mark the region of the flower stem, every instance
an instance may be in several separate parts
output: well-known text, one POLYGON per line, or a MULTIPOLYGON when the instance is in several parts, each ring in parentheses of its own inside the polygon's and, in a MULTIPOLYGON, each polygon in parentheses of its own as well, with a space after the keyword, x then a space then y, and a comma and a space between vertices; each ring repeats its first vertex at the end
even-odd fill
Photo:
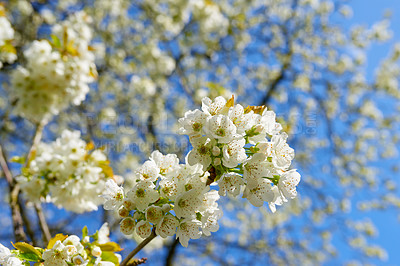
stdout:
POLYGON ((148 237, 141 242, 128 256, 124 259, 120 265, 121 266, 126 266, 127 264, 131 259, 134 256, 142 249, 152 240, 157 236, 155 232, 155 227, 153 227, 152 231, 149 237, 148 237))

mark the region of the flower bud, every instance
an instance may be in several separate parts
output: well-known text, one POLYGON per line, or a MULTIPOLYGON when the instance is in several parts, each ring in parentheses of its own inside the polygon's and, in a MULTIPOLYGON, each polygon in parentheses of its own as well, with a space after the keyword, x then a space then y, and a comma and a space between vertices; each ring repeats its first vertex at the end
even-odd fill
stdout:
POLYGON ((129 210, 123 206, 121 206, 118 211, 119 216, 123 218, 128 216, 129 214, 129 210))
POLYGON ((162 207, 162 211, 165 212, 169 212, 171 210, 171 206, 168 204, 164 204, 162 207))
POLYGON ((147 238, 151 233, 151 226, 149 222, 142 220, 143 221, 139 221, 136 226, 136 231, 138 235, 142 238, 147 238))
POLYGON ((135 220, 130 217, 127 217, 122 220, 120 224, 120 229, 123 234, 128 235, 132 234, 135 227, 135 220))
POLYGON ((219 156, 220 154, 220 149, 216 146, 215 145, 212 149, 212 155, 215 156, 219 156))
POLYGON ((123 206, 130 211, 131 210, 135 209, 136 207, 135 203, 131 200, 126 198, 125 200, 124 198, 123 206))
POLYGON ((100 257, 102 253, 101 249, 99 248, 101 247, 95 246, 94 246, 91 251, 91 254, 96 257, 100 257))
POLYGON ((77 248, 75 246, 71 245, 67 245, 67 247, 66 245, 63 251, 64 256, 66 257, 70 257, 76 254, 77 252, 77 248))
POLYGON ((123 177, 118 175, 114 175, 113 178, 117 185, 121 185, 124 181, 124 178, 123 177))
POLYGON ((146 210, 145 214, 146 218, 147 221, 151 223, 156 224, 160 221, 163 216, 163 212, 161 207, 157 206, 149 206, 146 210))
POLYGON ((258 124, 255 128, 255 132, 257 133, 261 133, 264 129, 264 126, 260 124, 258 124))
POLYGON ((82 265, 86 262, 85 261, 80 255, 76 255, 78 256, 73 257, 72 261, 74 265, 82 265))

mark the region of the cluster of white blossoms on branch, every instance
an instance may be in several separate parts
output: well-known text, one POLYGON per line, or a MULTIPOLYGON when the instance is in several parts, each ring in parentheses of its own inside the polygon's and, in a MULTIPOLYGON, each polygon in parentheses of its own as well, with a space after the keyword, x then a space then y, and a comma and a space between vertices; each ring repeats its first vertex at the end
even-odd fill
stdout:
POLYGON ((239 104, 234 105, 233 96, 228 102, 222 97, 217 97, 214 101, 205 97, 202 102, 202 110, 189 111, 178 121, 181 125, 180 133, 188 135, 193 148, 188 155, 188 162, 192 165, 200 163, 206 171, 215 172, 217 182, 220 188, 219 195, 226 195, 226 191, 235 197, 239 194, 242 186, 246 187, 242 196, 248 199, 255 207, 263 206, 263 202, 268 202, 271 210, 275 212, 275 205, 280 205, 284 202, 297 196, 296 187, 300 180, 300 174, 294 170, 288 170, 294 157, 294 150, 286 143, 287 133, 281 132, 282 126, 276 120, 276 114, 263 106, 249 106, 245 108, 239 104))
POLYGON ((115 210, 122 219, 120 227, 122 233, 129 235, 135 232, 143 238, 148 237, 154 228, 156 234, 164 238, 175 235, 183 246, 187 247, 189 239, 197 239, 203 234, 207 236, 219 229, 218 220, 223 215, 216 201, 227 193, 237 197, 243 190, 243 197, 248 199, 254 206, 261 207, 265 201, 274 213, 276 206, 296 196, 296 187, 300 180, 299 173, 289 168, 295 152, 286 144, 287 134, 280 133, 281 125, 275 121, 275 113, 263 106, 243 108, 240 104, 234 105, 233 97, 228 102, 222 97, 218 97, 213 101, 208 98, 203 99, 202 110, 189 111, 178 121, 181 125, 180 133, 189 135, 193 148, 189 153, 184 164, 180 164, 176 155, 172 154, 163 155, 158 150, 152 153, 150 159, 137 169, 129 183, 134 183, 133 188, 121 188, 112 180, 108 180, 106 185, 104 208, 108 210, 115 210), (210 186, 219 186, 219 190, 211 190, 210 186))
POLYGON ((85 99, 86 95, 89 91, 88 83, 93 82, 97 75, 96 68, 94 62, 95 57, 89 44, 92 37, 91 31, 88 25, 90 18, 83 12, 79 12, 72 15, 65 21, 60 24, 55 25, 52 30, 53 33, 51 42, 46 40, 35 41, 23 52, 27 62, 25 67, 19 66, 12 74, 12 95, 16 100, 15 112, 19 115, 23 116, 35 122, 43 120, 48 120, 54 115, 58 114, 60 110, 67 108, 71 104, 78 105, 85 99))
POLYGON ((0 264, 6 266, 15 266, 30 265, 29 261, 35 262, 40 265, 47 266, 88 265, 99 266, 112 266, 119 265, 121 258, 120 254, 113 253, 121 250, 118 244, 110 241, 108 224, 106 223, 94 234, 89 236, 86 226, 82 231, 82 239, 75 235, 66 236, 62 234, 58 234, 53 238, 49 242, 46 249, 36 248, 27 243, 21 242, 13 244, 15 249, 11 250, 0 244, 0 264))
POLYGON ((178 34, 184 28, 186 23, 188 23, 190 19, 198 23, 199 28, 199 32, 203 35, 216 34, 222 36, 226 35, 229 25, 229 20, 224 15, 218 3, 208 0, 184 1, 186 0, 163 0, 159 1, 149 0, 145 0, 144 5, 148 11, 151 11, 151 17, 159 27, 165 30, 172 37, 178 34))
POLYGON ((14 62, 17 58, 15 49, 11 43, 11 42, 14 38, 14 31, 9 21, 6 16, 4 7, 0 4, 0 70, 3 66, 2 62, 6 62, 10 64, 14 62))
POLYGON ((105 155, 100 149, 93 150, 94 146, 91 142, 88 144, 80 138, 80 132, 65 130, 57 140, 51 143, 41 143, 38 145, 35 157, 23 171, 23 175, 17 178, 22 190, 30 201, 35 202, 42 200, 52 202, 58 206, 77 213, 81 213, 87 211, 97 210, 97 206, 101 204, 102 200, 98 196, 104 190, 105 182, 114 176, 105 155))

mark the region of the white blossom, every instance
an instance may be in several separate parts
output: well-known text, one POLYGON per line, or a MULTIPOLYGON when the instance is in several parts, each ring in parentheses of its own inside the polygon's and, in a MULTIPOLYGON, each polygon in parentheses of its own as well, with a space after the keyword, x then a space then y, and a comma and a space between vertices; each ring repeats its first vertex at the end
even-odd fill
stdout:
POLYGON ((173 236, 176 232, 177 227, 179 224, 179 220, 174 216, 170 214, 168 214, 164 216, 157 225, 156 228, 156 234, 161 236, 161 237, 165 238, 169 236, 173 236))
POLYGON ((241 191, 241 186, 243 186, 244 182, 242 178, 239 174, 235 173, 225 173, 221 178, 218 183, 219 187, 219 191, 218 192, 220 196, 226 196, 226 192, 227 193, 235 197, 239 195, 241 191))
POLYGON ((208 115, 197 109, 193 111, 187 111, 185 114, 184 118, 180 118, 178 122, 180 123, 181 127, 179 131, 180 134, 192 135, 201 134, 203 133, 206 126, 208 115))
POLYGON ((262 178, 258 178, 258 179, 248 183, 243 194, 243 198, 247 198, 251 204, 252 204, 256 207, 261 207, 264 203, 265 202, 270 202, 274 201, 275 197, 275 195, 272 189, 272 183, 268 179, 262 178))
POLYGON ((120 229, 123 234, 128 235, 132 234, 135 228, 136 224, 135 220, 130 217, 127 217, 123 219, 120 224, 120 229))
POLYGON ((247 158, 246 152, 244 148, 245 144, 245 139, 241 139, 237 140, 233 140, 223 146, 223 156, 222 161, 224 165, 225 166, 229 168, 233 168, 237 166, 239 164, 243 163, 247 158))
POLYGON ((196 219, 192 219, 188 218, 190 219, 184 219, 184 220, 180 222, 176 235, 176 238, 179 238, 179 240, 182 246, 187 247, 188 245, 188 241, 191 239, 197 239, 201 237, 201 231, 199 230, 202 223, 196 219))
POLYGON ((286 133, 281 133, 283 134, 273 136, 271 140, 272 144, 272 161, 276 167, 283 169, 287 169, 290 165, 294 157, 294 150, 286 143, 287 135, 286 133))
POLYGON ((136 184, 136 185, 132 190, 128 192, 127 197, 135 203, 138 210, 143 211, 146 209, 149 204, 155 202, 159 197, 159 196, 158 192, 154 190, 155 185, 152 182, 148 181, 143 181, 136 184))
POLYGON ((123 204, 124 197, 124 193, 123 189, 116 184, 113 180, 108 180, 105 184, 105 193, 101 195, 105 200, 104 204, 104 208, 107 210, 111 210, 120 206, 123 204))
POLYGON ((284 199, 291 199, 295 198, 297 194, 296 187, 300 181, 300 174, 294 169, 292 169, 282 174, 279 179, 278 187, 284 199))
POLYGON ((236 128, 232 121, 226 116, 224 115, 217 115, 212 117, 208 120, 207 131, 212 137, 216 139, 220 142, 223 143, 227 143, 233 140, 236 136, 236 128))
POLYGON ((154 205, 150 206, 146 209, 145 214, 146 220, 151 223, 156 224, 161 220, 163 216, 163 212, 162 208, 158 206, 152 206, 154 205))
POLYGON ((186 192, 177 196, 175 203, 174 210, 177 217, 180 218, 184 217, 185 218, 191 217, 195 215, 195 211, 199 208, 202 202, 198 191, 196 190, 190 190, 186 192))
POLYGON ((149 222, 142 220, 136 224, 136 233, 142 238, 146 238, 150 236, 151 232, 151 226, 149 222))

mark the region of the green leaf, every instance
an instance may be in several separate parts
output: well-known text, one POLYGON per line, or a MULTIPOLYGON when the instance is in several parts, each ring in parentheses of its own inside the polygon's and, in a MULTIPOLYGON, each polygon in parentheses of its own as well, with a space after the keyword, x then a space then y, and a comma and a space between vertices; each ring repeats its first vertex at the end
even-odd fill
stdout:
POLYGON ((82 230, 82 239, 86 237, 87 235, 88 237, 88 230, 87 226, 84 226, 82 230))
POLYGON ((161 206, 167 203, 169 203, 169 199, 167 198, 159 198, 161 199, 157 200, 155 204, 159 206, 161 206))
POLYGON ((33 254, 40 258, 41 258, 42 255, 41 252, 36 249, 31 245, 27 243, 23 242, 17 242, 16 244, 12 243, 15 248, 24 253, 33 254))
POLYGON ((22 167, 21 169, 21 173, 25 176, 29 176, 30 174, 29 168, 25 167, 22 167))
POLYGON ((102 251, 106 251, 107 253, 107 251, 116 252, 123 250, 122 249, 117 243, 113 242, 107 242, 109 243, 101 244, 96 245, 99 246, 102 251))
POLYGON ((15 156, 11 158, 11 162, 22 164, 25 164, 25 157, 15 156))
POLYGON ((17 254, 16 257, 23 260, 29 261, 38 262, 42 261, 41 256, 39 257, 37 254, 33 253, 27 253, 24 252, 17 254))
POLYGON ((73 56, 78 56, 79 54, 78 50, 76 49, 74 45, 74 41, 72 40, 70 41, 69 41, 66 47, 64 47, 67 53, 73 56))
POLYGON ((95 234, 94 232, 94 234, 89 237, 91 237, 95 240, 93 241, 97 241, 98 239, 98 232, 97 230, 95 234))
POLYGON ((222 94, 226 89, 222 86, 216 83, 211 82, 207 82, 207 87, 211 90, 217 91, 219 93, 217 94, 222 94))
POLYGON ((47 246, 47 249, 51 249, 58 240, 62 241, 66 239, 68 237, 67 235, 63 235, 61 232, 60 234, 58 234, 54 237, 51 239, 50 240, 47 246))
POLYGON ((196 219, 199 221, 201 221, 202 217, 202 214, 199 212, 197 212, 196 215, 196 219))
POLYGON ((102 252, 101 257, 102 260, 105 261, 113 262, 114 264, 118 266, 119 265, 119 261, 117 256, 112 252, 102 252))
POLYGON ((53 42, 53 47, 57 48, 61 48, 61 42, 57 35, 52 34, 51 37, 51 38, 53 42))

